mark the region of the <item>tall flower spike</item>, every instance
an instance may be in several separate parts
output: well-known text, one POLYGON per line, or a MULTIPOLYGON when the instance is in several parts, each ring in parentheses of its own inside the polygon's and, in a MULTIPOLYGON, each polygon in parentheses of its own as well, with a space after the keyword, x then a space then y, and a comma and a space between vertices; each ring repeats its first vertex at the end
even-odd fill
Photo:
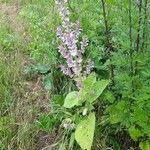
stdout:
POLYGON ((73 78, 76 82, 77 87, 80 88, 82 87, 82 82, 81 80, 83 76, 85 76, 90 73, 94 65, 92 61, 90 60, 89 60, 85 71, 82 69, 86 67, 83 66, 83 55, 87 46, 88 46, 88 39, 85 37, 83 37, 81 42, 79 41, 79 37, 81 32, 80 23, 81 22, 77 21, 74 23, 70 22, 69 16, 69 12, 68 7, 65 7, 66 5, 67 0, 56 0, 56 3, 58 7, 60 18, 61 16, 61 27, 60 25, 57 29, 57 35, 61 42, 59 47, 58 48, 61 55, 65 60, 65 65, 62 65, 60 66, 61 70, 63 73, 71 78, 73 78), (78 49, 79 47, 79 42, 80 44, 80 49, 78 49))

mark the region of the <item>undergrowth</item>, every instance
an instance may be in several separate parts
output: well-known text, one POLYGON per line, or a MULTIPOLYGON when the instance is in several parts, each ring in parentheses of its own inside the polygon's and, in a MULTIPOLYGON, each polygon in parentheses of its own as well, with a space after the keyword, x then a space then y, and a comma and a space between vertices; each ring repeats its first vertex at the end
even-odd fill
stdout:
MULTIPOLYGON (((63 150, 67 149, 71 150, 86 149, 90 150, 91 144, 93 150, 105 150, 109 149, 118 150, 150 150, 150 118, 149 114, 150 106, 149 102, 150 98, 150 63, 149 58, 150 54, 149 25, 149 1, 145 0, 134 1, 118 0, 84 0, 68 0, 66 5, 70 12, 70 21, 74 23, 77 19, 80 23, 81 29, 80 42, 81 41, 85 34, 88 38, 88 45, 82 59, 85 64, 90 57, 94 62, 93 72, 89 77, 83 76, 83 88, 79 89, 76 86, 76 79, 65 76, 60 69, 60 65, 65 63, 65 58, 64 60, 58 51, 60 42, 56 35, 57 27, 62 24, 59 14, 59 12, 54 0, 27 0, 25 1, 21 0, 18 4, 19 6, 17 16, 17 21, 23 22, 24 29, 20 34, 16 33, 8 20, 7 14, 1 13, 0 16, 0 108, 0 150, 15 150, 54 149, 63 150), (85 126, 83 130, 79 130, 81 126, 85 126), (91 135, 87 140, 85 136, 91 135), (102 88, 102 92, 98 92, 102 88)), ((1 3, 8 5, 13 5, 13 1, 2 0, 1 3)), ((77 47, 81 46, 78 42, 77 47)))

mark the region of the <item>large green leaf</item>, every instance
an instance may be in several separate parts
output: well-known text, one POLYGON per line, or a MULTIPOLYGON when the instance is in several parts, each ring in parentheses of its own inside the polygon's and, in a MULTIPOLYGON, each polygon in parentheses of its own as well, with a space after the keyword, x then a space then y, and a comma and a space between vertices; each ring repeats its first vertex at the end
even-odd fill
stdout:
POLYGON ((77 91, 72 91, 74 92, 70 92, 66 97, 64 103, 64 107, 67 108, 71 108, 77 105, 78 105, 79 100, 79 96, 77 91))
POLYGON ((93 86, 96 81, 96 75, 94 72, 90 74, 83 82, 83 87, 80 91, 80 104, 81 104, 85 101, 86 101, 88 96, 89 96, 88 92, 91 91, 91 86, 93 86))
POLYGON ((99 81, 94 81, 96 82, 92 84, 87 87, 84 88, 80 91, 81 101, 82 102, 86 101, 92 103, 100 96, 109 83, 109 80, 103 80, 99 81))
POLYGON ((105 88, 106 88, 109 83, 109 80, 100 80, 102 81, 97 81, 92 87, 91 91, 89 91, 89 102, 91 103, 95 101, 103 92, 105 88))
POLYGON ((91 150, 91 148, 93 141, 94 134, 95 128, 95 115, 94 113, 90 113, 88 117, 84 120, 80 122, 76 129, 75 134, 75 138, 77 142, 83 150, 91 150))
POLYGON ((143 150, 150 150, 150 140, 146 140, 148 141, 141 142, 140 145, 140 149, 143 150))

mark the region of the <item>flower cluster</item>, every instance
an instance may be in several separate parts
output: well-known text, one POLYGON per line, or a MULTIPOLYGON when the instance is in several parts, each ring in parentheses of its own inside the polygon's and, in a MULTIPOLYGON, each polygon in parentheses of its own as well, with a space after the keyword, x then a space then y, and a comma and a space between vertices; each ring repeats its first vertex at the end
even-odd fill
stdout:
MULTIPOLYGON (((58 48, 60 53, 62 56, 66 61, 66 65, 62 65, 60 66, 61 70, 64 74, 69 76, 71 78, 79 79, 84 76, 85 76, 90 73, 94 66, 94 64, 91 59, 88 61, 86 67, 83 66, 83 59, 82 57, 88 44, 88 39, 85 37, 83 37, 81 42, 79 42, 79 36, 81 32, 80 23, 81 22, 77 21, 74 23, 71 22, 69 18, 69 11, 67 7, 65 6, 67 1, 68 0, 56 0, 56 3, 58 7, 60 18, 61 16, 61 20, 62 24, 57 29, 57 35, 61 42, 61 43, 58 48), (78 46, 80 43, 80 49, 78 46)), ((80 83, 80 81, 77 81, 77 84, 81 84, 80 83)), ((78 86, 80 85, 76 85, 78 86)))

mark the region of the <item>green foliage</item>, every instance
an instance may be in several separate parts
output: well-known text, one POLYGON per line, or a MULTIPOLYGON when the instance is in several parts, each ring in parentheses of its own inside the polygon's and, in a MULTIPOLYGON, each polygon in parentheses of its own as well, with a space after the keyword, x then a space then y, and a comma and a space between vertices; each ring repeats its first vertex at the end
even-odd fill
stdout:
POLYGON ((75 91, 70 93, 67 95, 64 103, 64 107, 69 108, 71 108, 77 105, 81 105, 82 103, 86 101, 88 103, 92 104, 102 93, 107 86, 109 82, 110 81, 106 80, 96 81, 96 77, 95 73, 90 74, 83 82, 83 86, 82 89, 78 92, 75 91))
POLYGON ((54 126, 58 121, 57 118, 56 118, 50 114, 44 114, 40 116, 38 120, 35 124, 38 128, 42 129, 43 131, 50 132, 53 130, 54 126))
POLYGON ((146 150, 150 149, 150 141, 148 140, 145 141, 140 143, 140 146, 141 150, 146 150))
POLYGON ((34 73, 38 73, 45 74, 50 70, 50 65, 37 64, 35 65, 27 66, 25 70, 25 73, 32 73, 30 74, 34 73))
POLYGON ((73 149, 73 148, 75 141, 75 133, 72 133, 70 138, 69 145, 69 149, 73 149))
POLYGON ((64 103, 64 107, 67 108, 71 108, 77 105, 78 105, 79 101, 79 93, 76 91, 72 91, 74 92, 70 92, 66 97, 64 103))
POLYGON ((14 122, 14 118, 7 116, 3 117, 0 117, 0 138, 3 139, 4 137, 8 139, 10 139, 12 135, 12 131, 13 132, 10 126, 12 126, 10 125, 14 122))
POLYGON ((107 86, 109 82, 108 80, 95 81, 91 83, 91 82, 92 81, 88 82, 89 79, 88 78, 85 82, 85 85, 83 82, 83 88, 80 93, 81 99, 82 102, 87 101, 90 103, 93 103, 102 93, 107 86))
POLYGON ((79 107, 80 111, 76 108, 79 112, 82 112, 83 116, 87 115, 88 112, 90 114, 84 119, 78 117, 78 114, 72 117, 74 118, 75 116, 75 122, 77 125, 75 132, 75 138, 77 142, 81 147, 83 149, 90 150, 93 142, 94 133, 95 129, 95 122, 96 122, 95 118, 95 114, 91 112, 93 108, 93 103, 102 93, 107 86, 109 82, 110 81, 106 80, 96 81, 96 75, 95 73, 91 73, 87 78, 83 80, 83 86, 79 92, 75 91, 69 93, 66 97, 64 103, 64 107, 70 109, 74 107, 74 106, 79 107), (85 105, 83 108, 82 105, 85 101, 85 105))
POLYGON ((75 138, 76 140, 83 150, 91 150, 91 148, 93 141, 94 134, 95 128, 95 115, 94 113, 90 113, 85 120, 81 121, 78 125, 75 132, 75 138))
POLYGON ((23 4, 23 6, 20 13, 20 17, 24 19, 27 24, 27 32, 28 34, 31 38, 30 42, 29 42, 27 47, 30 53, 32 58, 37 61, 43 63, 47 63, 47 62, 51 63, 55 63, 57 59, 57 55, 56 46, 57 41, 56 38, 55 33, 57 22, 57 16, 55 12, 54 11, 55 9, 54 2, 53 0, 49 0, 43 1, 42 0, 38 1, 35 0, 31 3, 23 4))
POLYGON ((129 133, 132 138, 132 139, 136 140, 142 136, 143 135, 141 131, 137 128, 136 128, 133 126, 129 128, 129 133))
POLYGON ((28 66, 26 67, 24 72, 28 75, 35 74, 33 73, 38 74, 39 74, 43 75, 43 79, 42 77, 43 81, 43 85, 45 89, 45 90, 49 91, 52 90, 52 74, 50 73, 51 67, 50 65, 37 64, 35 65, 28 66))
POLYGON ((4 145, 0 144, 0 150, 4 150, 3 146, 4 145))
MULTIPOLYGON (((31 106, 25 105, 29 100, 26 96, 28 92, 24 92, 26 81, 21 81, 20 72, 24 69, 19 67, 23 61, 15 55, 23 54, 23 58, 29 57, 34 61, 34 65, 28 66, 25 70, 27 74, 37 74, 43 78, 43 87, 50 96, 51 112, 40 113, 36 123, 37 129, 45 131, 49 134, 54 129, 64 128, 63 123, 67 123, 67 127, 63 131, 63 135, 58 142, 60 150, 65 149, 80 149, 79 144, 82 149, 98 149, 115 149, 113 150, 125 149, 124 145, 127 143, 126 149, 137 149, 138 145, 141 150, 150 150, 150 144, 149 140, 150 136, 150 77, 150 29, 149 0, 142 1, 142 8, 139 3, 141 1, 131 1, 131 9, 130 11, 129 1, 125 0, 104 0, 106 17, 102 5, 102 0, 68 0, 68 5, 71 13, 70 16, 73 21, 78 19, 81 23, 82 33, 87 35, 89 39, 89 45, 85 53, 83 63, 89 56, 94 60, 95 66, 94 70, 97 74, 93 73, 83 80, 83 86, 81 90, 77 91, 73 81, 68 79, 61 74, 58 66, 62 61, 57 52, 58 43, 55 32, 60 22, 54 0, 20 0, 19 16, 24 24, 24 29, 25 38, 23 43, 18 34, 14 33, 10 23, 8 21, 7 17, 0 13, 0 109, 0 140, 0 149, 28 149, 32 149, 29 142, 24 139, 33 136, 31 140, 35 141, 34 136, 37 133, 30 135, 29 129, 32 128, 32 119, 26 122, 25 118, 30 118, 29 114, 36 110, 31 110, 27 113, 23 112, 28 116, 19 120, 20 114, 15 118, 10 114, 15 114, 16 109, 21 106, 28 111, 28 107, 34 108, 35 103, 31 106), (28 55, 24 57, 24 52, 28 52, 28 55), (22 103, 18 106, 17 99, 22 103), (131 23, 129 17, 131 11, 131 23), (106 21, 108 30, 106 32, 106 21), (145 17, 145 10, 148 12, 145 17), (146 1, 148 3, 145 9, 146 1), (139 11, 141 7, 141 16, 139 11), (17 145, 15 148, 11 145, 17 145), (24 143, 28 144, 23 147, 24 143), (139 23, 141 18, 141 25, 139 23), (106 89, 108 84, 110 86, 106 89), (21 99, 25 99, 25 102, 21 99), (93 137, 95 131, 95 137, 93 137)), ((1 0, 0 3, 9 3, 6 6, 11 4, 12 0, 1 0)), ((41 101, 44 99, 41 96, 41 101)))
POLYGON ((49 74, 45 76, 44 75, 43 80, 44 88, 48 91, 50 91, 52 89, 52 85, 51 80, 52 82, 51 77, 51 75, 49 74))

